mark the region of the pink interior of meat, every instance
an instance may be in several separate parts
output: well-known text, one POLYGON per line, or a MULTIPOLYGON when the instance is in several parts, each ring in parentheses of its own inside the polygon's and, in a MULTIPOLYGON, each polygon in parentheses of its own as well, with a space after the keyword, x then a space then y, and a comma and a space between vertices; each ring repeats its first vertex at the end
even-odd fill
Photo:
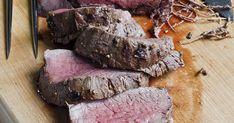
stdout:
POLYGON ((110 0, 77 0, 77 2, 81 5, 85 5, 83 6, 94 4, 110 4, 110 0))
MULTIPOLYGON (((117 4, 123 8, 136 8, 141 5, 144 5, 150 2, 152 3, 156 3, 157 2, 152 2, 152 0, 109 0, 112 2, 116 4, 117 4)), ((158 2, 160 2, 160 0, 155 0, 158 2)))
POLYGON ((55 14, 62 13, 70 10, 72 9, 68 9, 64 8, 65 9, 58 9, 52 12, 55 14))
POLYGON ((137 8, 139 6, 146 5, 150 5, 155 6, 159 5, 161 0, 77 0, 79 4, 80 3, 82 5, 100 4, 108 4, 106 5, 115 4, 121 6, 123 8, 137 8))
POLYGON ((66 50, 47 50, 45 53, 46 67, 46 71, 47 71, 52 82, 55 83, 74 77, 76 75, 83 75, 91 73, 95 68, 89 64, 88 64, 81 60, 77 58, 76 57, 73 53, 72 51, 66 50))
POLYGON ((73 52, 69 50, 64 50, 58 49, 56 50, 47 50, 45 53, 46 69, 45 67, 46 71, 47 72, 52 83, 57 83, 61 82, 65 80, 71 79, 75 77, 79 77, 96 76, 107 76, 109 77, 124 74, 126 74, 126 72, 124 71, 108 69, 104 69, 98 68, 84 60, 83 58, 76 56, 73 52))
POLYGON ((94 101, 90 103, 82 103, 72 106, 70 106, 70 117, 73 122, 78 122, 83 120, 87 120, 101 122, 118 122, 116 123, 123 121, 135 121, 142 122, 155 120, 155 121, 163 119, 166 119, 166 114, 169 110, 171 106, 171 101, 166 91, 164 90, 158 90, 151 88, 137 88, 139 89, 134 89, 123 93, 114 97, 104 100, 98 101, 94 101))
POLYGON ((42 5, 46 11, 54 10, 60 8, 67 8, 68 4, 67 6, 68 3, 67 0, 39 0, 41 6, 42 5))

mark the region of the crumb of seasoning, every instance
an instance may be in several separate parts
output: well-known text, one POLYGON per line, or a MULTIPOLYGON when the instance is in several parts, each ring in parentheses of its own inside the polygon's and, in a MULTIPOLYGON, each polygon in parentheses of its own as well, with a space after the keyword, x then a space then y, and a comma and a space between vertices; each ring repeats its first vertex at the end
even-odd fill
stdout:
POLYGON ((164 33, 168 33, 170 31, 166 30, 165 29, 164 33))
POLYGON ((201 72, 203 76, 207 76, 207 71, 204 69, 203 68, 201 72))
POLYGON ((194 75, 197 76, 200 74, 204 75, 202 76, 207 76, 208 75, 206 70, 203 68, 202 68, 194 75))
POLYGON ((189 32, 186 37, 187 39, 191 39, 192 38, 192 34, 193 33, 189 32))

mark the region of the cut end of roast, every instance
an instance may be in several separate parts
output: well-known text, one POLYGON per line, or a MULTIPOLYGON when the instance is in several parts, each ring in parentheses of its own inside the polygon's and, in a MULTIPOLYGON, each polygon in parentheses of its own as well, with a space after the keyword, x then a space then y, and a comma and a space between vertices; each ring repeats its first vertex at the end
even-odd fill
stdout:
POLYGON ((76 105, 69 105, 70 118, 72 123, 94 123, 98 122, 117 123, 127 122, 146 123, 173 123, 171 108, 172 110, 172 102, 170 97, 165 89, 147 88, 139 88, 137 89, 129 90, 120 94, 107 99, 97 101, 87 102, 80 103, 76 105))

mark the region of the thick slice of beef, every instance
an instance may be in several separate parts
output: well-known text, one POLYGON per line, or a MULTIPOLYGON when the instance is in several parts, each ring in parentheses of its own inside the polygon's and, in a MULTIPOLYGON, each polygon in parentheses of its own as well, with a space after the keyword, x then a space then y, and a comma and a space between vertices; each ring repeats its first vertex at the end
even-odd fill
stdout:
POLYGON ((89 102, 85 102, 75 105, 69 105, 69 110, 71 123, 173 123, 172 112, 172 101, 168 93, 165 89, 149 88, 139 88, 137 89, 129 90, 125 92, 110 98, 103 100, 89 102))
POLYGON ((46 62, 45 66, 41 69, 40 74, 38 85, 40 93, 45 100, 49 103, 56 104, 54 105, 64 106, 66 101, 69 103, 74 103, 81 100, 86 100, 101 99, 105 98, 110 97, 118 93, 120 93, 126 90, 135 88, 143 86, 144 87, 148 86, 149 81, 149 77, 143 73, 139 72, 128 71, 108 69, 104 69, 98 68, 91 64, 87 61, 80 57, 75 55, 72 51, 67 50, 63 50, 57 49, 59 50, 47 50, 45 53, 45 62, 46 62))
POLYGON ((110 67, 122 69, 134 70, 138 71, 142 71, 152 76, 157 77, 163 74, 157 74, 160 69, 165 69, 162 73, 170 71, 180 67, 184 65, 180 52, 174 51, 174 47, 173 43, 171 39, 166 37, 167 38, 160 39, 154 38, 150 39, 134 38, 123 37, 112 34, 95 27, 87 27, 80 35, 77 39, 75 46, 76 47, 75 51, 82 56, 87 57, 91 59, 104 67, 110 67))
POLYGON ((131 37, 142 37, 146 36, 141 26, 135 22, 135 21, 131 16, 131 14, 127 11, 123 11, 119 9, 117 9, 106 7, 85 7, 76 9, 68 10, 58 10, 50 13, 50 14, 47 21, 53 37, 55 42, 59 43, 63 43, 66 44, 75 39, 83 29, 90 25, 93 26, 98 27, 110 33, 115 34, 120 36, 131 37))
POLYGON ((47 14, 50 10, 51 11, 59 9, 63 9, 68 8, 66 9, 73 8, 71 4, 66 0, 37 0, 38 4, 38 9, 37 9, 39 16, 44 16, 45 18, 47 14))

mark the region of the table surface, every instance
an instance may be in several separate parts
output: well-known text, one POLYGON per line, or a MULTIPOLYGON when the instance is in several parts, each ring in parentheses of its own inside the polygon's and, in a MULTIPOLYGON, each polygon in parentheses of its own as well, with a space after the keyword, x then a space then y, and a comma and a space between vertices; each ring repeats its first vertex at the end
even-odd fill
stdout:
MULTIPOLYGON (((205 40, 183 46, 191 52, 191 57, 187 58, 186 63, 193 64, 192 70, 194 75, 194 71, 204 68, 207 72, 209 76, 200 76, 195 79, 189 79, 185 77, 181 77, 182 81, 177 85, 174 82, 173 86, 182 86, 181 92, 172 89, 171 94, 175 96, 174 109, 175 122, 193 122, 216 123, 230 123, 234 121, 234 61, 234 39, 226 39, 221 41, 209 41, 205 40), (194 96, 196 93, 198 98, 196 102, 190 101, 183 103, 186 96, 191 99, 195 100, 194 96), (181 101, 177 96, 181 93, 181 101), (197 115, 195 120, 193 119, 193 115, 197 115), (201 105, 195 105, 195 103, 199 103, 201 105), (197 92, 192 94, 189 92, 197 92)), ((49 44, 45 41, 39 41, 39 56, 37 60, 34 59, 32 48, 32 42, 30 29, 29 2, 28 0, 14 0, 12 38, 12 42, 10 58, 7 60, 5 59, 4 26, 4 5, 2 0, 0 3, 0 77, 0 96, 6 103, 6 105, 19 122, 26 123, 36 122, 47 123, 53 122, 55 123, 68 121, 68 113, 66 109, 50 106, 42 101, 36 92, 35 81, 35 77, 39 69, 43 64, 43 53, 47 48, 51 48, 49 44)), ((183 31, 188 28, 191 28, 194 35, 198 34, 205 30, 216 27, 218 23, 207 23, 203 24, 193 24, 180 26, 177 30, 183 31)), ((158 79, 163 79, 167 78, 167 82, 175 77, 178 72, 183 72, 183 69, 182 69, 170 74, 158 79)), ((231 31, 233 37, 234 35, 234 26, 233 24, 229 28, 231 31)), ((181 34, 176 32, 175 36, 179 36, 181 34)), ((191 70, 188 67, 187 71, 191 70)), ((158 85, 158 83, 154 84, 151 85, 158 85)))

